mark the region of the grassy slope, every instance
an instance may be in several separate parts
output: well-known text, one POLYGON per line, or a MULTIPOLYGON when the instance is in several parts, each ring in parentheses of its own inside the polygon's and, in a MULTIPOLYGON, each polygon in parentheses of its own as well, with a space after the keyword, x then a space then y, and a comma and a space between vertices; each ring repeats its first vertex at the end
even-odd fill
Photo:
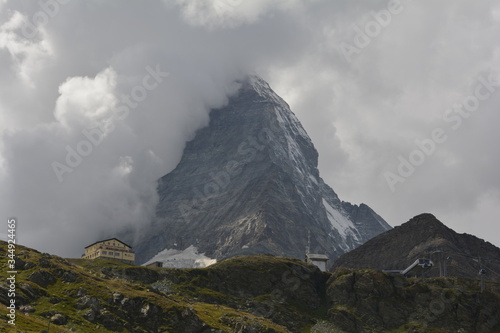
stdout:
MULTIPOLYGON (((496 306, 500 303, 500 284, 488 283, 488 294, 480 294, 477 280, 435 278, 431 279, 406 279, 370 270, 339 270, 334 273, 323 273, 299 260, 262 255, 228 259, 205 269, 168 269, 148 268, 107 260, 63 259, 18 246, 18 257, 33 267, 19 271, 16 283, 31 287, 39 296, 27 302, 37 310, 26 315, 18 311, 15 331, 6 322, 7 307, 0 305, 0 332, 39 332, 47 327, 50 312, 58 311, 68 317, 68 324, 61 326, 51 325, 51 332, 66 332, 72 328, 77 332, 109 332, 100 321, 90 322, 82 316, 90 309, 77 307, 83 294, 98 299, 102 307, 112 313, 117 322, 129 329, 123 331, 154 332, 148 326, 150 319, 141 317, 135 310, 124 310, 120 303, 112 301, 114 297, 131 300, 142 305, 160 307, 162 314, 152 318, 159 321, 156 328, 162 332, 188 332, 186 328, 178 328, 187 320, 204 324, 209 332, 211 328, 227 332, 342 332, 340 320, 356 321, 368 332, 382 332, 366 320, 371 316, 375 323, 380 315, 376 307, 385 302, 396 304, 399 308, 419 309, 415 320, 409 320, 389 331, 393 333, 414 332, 447 332, 448 319, 429 323, 417 319, 429 315, 430 296, 452 294, 457 301, 472 307, 474 302, 487 302, 496 306), (56 277, 55 282, 44 288, 29 280, 32 273, 46 271, 56 277), (77 281, 67 283, 61 276, 64 272, 73 274, 77 281), (368 301, 373 303, 373 312, 365 307, 368 301)), ((6 242, 0 242, 0 277, 3 282, 7 278, 6 242)), ((20 296, 26 296, 19 290, 20 296)))
MULTIPOLYGON (((73 259, 67 260, 54 256, 49 256, 28 248, 17 245, 17 254, 23 261, 32 263, 36 266, 26 270, 19 270, 17 277, 17 284, 25 283, 47 295, 29 303, 35 307, 36 311, 26 315, 17 310, 16 326, 14 331, 12 326, 6 323, 7 308, 0 304, 0 331, 13 332, 19 331, 30 332, 39 332, 48 327, 48 319, 42 314, 52 311, 59 311, 68 317, 68 323, 62 327, 52 324, 50 328, 51 332, 66 332, 72 328, 77 332, 93 332, 97 330, 104 333, 111 332, 101 325, 89 322, 82 317, 84 310, 75 309, 77 298, 69 296, 83 290, 90 296, 96 297, 103 303, 113 297, 113 293, 121 293, 125 298, 134 299, 141 299, 161 307, 167 316, 171 312, 183 311, 187 308, 192 309, 197 316, 210 327, 231 333, 235 329, 227 324, 227 317, 240 317, 242 322, 250 321, 269 328, 274 332, 288 332, 285 328, 270 321, 253 315, 224 306, 194 301, 179 294, 174 294, 167 296, 148 291, 147 285, 139 282, 126 281, 122 279, 104 277, 102 271, 110 268, 116 271, 136 268, 124 263, 107 260, 92 260, 73 259), (38 270, 43 270, 53 273, 58 270, 64 270, 74 273, 77 278, 76 282, 64 282, 58 278, 55 283, 42 288, 28 279, 30 275, 38 270), (51 267, 39 268, 41 258, 48 258, 51 267), (51 303, 51 299, 57 298, 62 300, 56 304, 51 303)), ((7 277, 7 259, 5 253, 6 243, 1 241, 0 246, 0 278, 3 282, 7 277)), ((167 322, 159 328, 163 332, 174 332, 174 328, 170 327, 167 322)), ((23 293, 18 289, 18 294, 23 293)), ((112 308, 113 304, 106 307, 112 308)), ((142 270, 147 268, 137 268, 142 270)))

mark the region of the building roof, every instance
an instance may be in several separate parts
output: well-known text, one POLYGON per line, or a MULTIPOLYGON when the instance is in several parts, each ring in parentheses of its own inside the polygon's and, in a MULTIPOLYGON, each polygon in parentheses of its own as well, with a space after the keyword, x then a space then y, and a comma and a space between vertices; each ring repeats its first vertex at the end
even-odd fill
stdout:
POLYGON ((308 255, 307 253, 307 257, 312 260, 329 260, 328 256, 327 256, 323 254, 313 254, 309 253, 308 255))
POLYGON ((109 238, 111 239, 107 239, 95 242, 85 247, 85 249, 94 245, 98 243, 107 242, 105 241, 115 240, 129 247, 129 248, 133 248, 131 246, 116 238, 109 238))

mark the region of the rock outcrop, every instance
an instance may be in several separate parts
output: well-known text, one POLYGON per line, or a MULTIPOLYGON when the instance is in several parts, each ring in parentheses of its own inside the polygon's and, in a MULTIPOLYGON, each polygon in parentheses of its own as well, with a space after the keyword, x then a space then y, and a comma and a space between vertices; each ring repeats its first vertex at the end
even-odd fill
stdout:
POLYGON ((330 301, 329 319, 345 332, 410 332, 417 333, 440 332, 480 332, 484 333, 497 332, 500 328, 500 307, 498 291, 499 284, 491 284, 489 291, 480 294, 478 281, 473 280, 444 278, 422 279, 409 279, 399 275, 388 274, 371 270, 337 269, 328 282, 327 296, 330 301))

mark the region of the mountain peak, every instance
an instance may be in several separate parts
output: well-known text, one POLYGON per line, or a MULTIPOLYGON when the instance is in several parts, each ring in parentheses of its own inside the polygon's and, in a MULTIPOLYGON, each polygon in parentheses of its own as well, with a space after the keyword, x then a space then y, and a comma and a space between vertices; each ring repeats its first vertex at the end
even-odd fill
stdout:
POLYGON ((164 250, 182 251, 191 246, 211 258, 221 259, 241 254, 266 253, 303 258, 307 244, 307 234, 311 233, 311 252, 327 254, 331 259, 361 244, 368 239, 390 228, 387 223, 367 206, 357 206, 341 201, 332 189, 321 180, 317 167, 318 154, 304 128, 285 102, 259 76, 251 75, 242 83, 239 93, 231 98, 227 106, 211 111, 209 126, 199 130, 193 140, 187 143, 182 159, 174 170, 159 180, 158 191, 160 199, 155 220, 145 232, 143 239, 135 245, 138 261, 154 260, 155 255, 164 250))
POLYGON ((250 74, 245 78, 244 83, 247 87, 247 89, 252 89, 262 94, 261 95, 262 97, 266 96, 268 92, 272 91, 272 90, 268 83, 259 76, 255 74, 250 74))
POLYGON ((416 216, 400 226, 393 228, 396 230, 394 234, 403 239, 411 235, 412 239, 408 244, 413 244, 417 241, 422 242, 426 241, 430 244, 434 244, 435 248, 446 246, 444 244, 450 247, 454 247, 457 242, 458 234, 453 230, 440 221, 433 215, 428 213, 424 213, 416 216))
MULTIPOLYGON (((421 214, 414 217, 407 222, 375 237, 354 250, 339 257, 333 267, 385 269, 397 270, 406 268, 418 258, 428 258, 434 262, 434 267, 429 271, 428 276, 439 276, 443 273, 439 267, 449 266, 447 270, 448 275, 472 278, 476 278, 479 270, 484 267, 489 269, 496 274, 500 274, 500 249, 489 243, 472 235, 464 234, 459 234, 445 225, 432 214, 421 214)), ((500 281, 500 276, 491 274, 489 278, 500 281)))
POLYGON ((415 216, 408 221, 409 222, 416 221, 429 220, 433 220, 441 224, 442 224, 433 214, 429 213, 422 213, 420 214, 415 216))
POLYGON ((401 226, 410 227, 419 225, 420 226, 426 225, 430 227, 440 228, 444 228, 448 229, 448 227, 447 227, 432 214, 428 213, 424 213, 417 215, 412 218, 407 222, 401 225, 401 226))

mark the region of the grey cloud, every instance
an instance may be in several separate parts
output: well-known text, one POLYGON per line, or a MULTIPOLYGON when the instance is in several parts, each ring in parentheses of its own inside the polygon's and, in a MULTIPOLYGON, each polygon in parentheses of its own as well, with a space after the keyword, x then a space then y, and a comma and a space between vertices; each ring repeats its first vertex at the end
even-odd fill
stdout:
POLYGON ((496 169, 500 156, 496 150, 499 93, 489 99, 456 131, 448 129, 449 138, 392 194, 382 174, 396 169, 399 155, 408 156, 415 147, 414 141, 425 139, 434 128, 449 126, 442 119, 443 112, 469 95, 479 76, 498 71, 500 18, 496 4, 442 1, 435 3, 401 2, 405 7, 349 64, 337 47, 341 42, 353 43, 355 24, 362 28, 374 17, 372 13, 387 9, 388 1, 350 3, 345 1, 290 2, 260 1, 206 2, 202 11, 194 1, 68 1, 43 27, 34 39, 24 39, 20 31, 3 26, 17 10, 28 19, 41 10, 38 2, 10 0, 0 7, 0 63, 2 70, 0 74, 0 153, 1 211, 19 218, 19 241, 40 250, 68 256, 79 256, 83 245, 124 228, 141 228, 154 212, 156 179, 176 167, 186 141, 192 138, 197 128, 207 125, 209 108, 222 106, 237 88, 235 81, 246 73, 256 71, 271 83, 272 87, 287 100, 308 131, 320 154, 320 170, 324 178, 344 200, 367 203, 395 226, 424 211, 434 213, 448 225, 498 243, 492 235, 498 234, 498 226, 485 222, 470 222, 471 217, 493 220, 498 217, 499 179, 496 169), (112 122, 114 130, 60 183, 54 173, 50 163, 65 160, 68 145, 74 149, 84 138, 83 129, 112 122), (123 97, 142 85, 149 68, 161 67, 169 75, 121 120, 115 111, 126 103, 123 97), (27 71, 29 80, 20 75, 19 60, 27 59, 8 50, 9 37, 28 44, 34 65, 27 71), (66 104, 64 123, 55 111, 63 99, 69 95, 73 104, 66 104), (108 96, 91 93, 99 75, 108 78, 96 89, 110 92, 108 96), (65 236, 76 237, 77 241, 65 243, 65 236), (51 52, 39 52, 41 45, 51 52))

